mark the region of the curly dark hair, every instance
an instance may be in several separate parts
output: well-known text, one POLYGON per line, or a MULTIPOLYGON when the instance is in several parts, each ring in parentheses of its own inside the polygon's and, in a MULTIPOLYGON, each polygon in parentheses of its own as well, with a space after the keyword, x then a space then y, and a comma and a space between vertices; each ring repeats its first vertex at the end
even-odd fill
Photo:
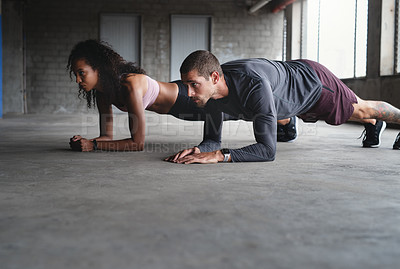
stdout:
MULTIPOLYGON (((125 79, 127 74, 132 73, 141 74, 145 74, 145 71, 139 67, 134 63, 125 61, 119 54, 112 49, 110 45, 105 42, 92 39, 89 40, 83 41, 76 44, 69 55, 67 67, 71 80, 73 75, 73 66, 76 61, 82 59, 95 70, 97 70, 99 75, 99 79, 102 86, 103 92, 110 103, 122 94, 123 87, 120 81, 125 79)), ((87 105, 89 109, 92 105, 96 107, 96 90, 94 89, 87 93, 84 89, 79 89, 79 97, 82 97, 87 100, 87 105)))

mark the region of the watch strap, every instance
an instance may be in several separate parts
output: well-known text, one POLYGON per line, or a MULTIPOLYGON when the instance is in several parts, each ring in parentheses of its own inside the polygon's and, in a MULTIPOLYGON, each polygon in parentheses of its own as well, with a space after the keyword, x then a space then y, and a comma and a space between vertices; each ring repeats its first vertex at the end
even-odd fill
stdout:
POLYGON ((95 150, 95 152, 98 148, 97 141, 95 140, 91 141, 93 142, 93 150, 95 150))
POLYGON ((225 148, 221 149, 222 154, 224 155, 224 159, 223 162, 228 162, 230 157, 230 150, 225 148))

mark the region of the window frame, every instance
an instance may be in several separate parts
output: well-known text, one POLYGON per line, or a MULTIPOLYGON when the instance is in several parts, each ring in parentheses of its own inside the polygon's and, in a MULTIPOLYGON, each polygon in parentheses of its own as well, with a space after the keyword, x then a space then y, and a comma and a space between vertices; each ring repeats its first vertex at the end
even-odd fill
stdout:
MULTIPOLYGON (((307 56, 307 41, 308 37, 307 30, 308 25, 307 18, 307 5, 309 4, 308 0, 298 0, 286 9, 283 26, 284 28, 284 38, 283 43, 285 44, 282 55, 283 60, 290 60, 300 58, 309 58, 313 56, 307 56)), ((355 18, 352 26, 354 30, 353 38, 353 68, 352 75, 344 77, 342 79, 365 78, 367 75, 367 67, 368 61, 367 57, 368 49, 368 32, 365 36, 366 40, 365 41, 366 46, 365 49, 365 55, 358 59, 359 52, 357 49, 359 43, 358 30, 358 13, 359 9, 358 0, 355 0, 355 5, 354 10, 355 14, 355 18), (363 66, 364 70, 361 75, 358 75, 359 70, 357 70, 358 60, 360 59, 365 61, 363 66)), ((319 0, 318 9, 318 24, 316 60, 319 62, 320 58, 320 37, 319 33, 320 29, 319 23, 321 12, 320 8, 321 4, 321 0, 319 0)), ((368 6, 367 4, 366 25, 368 30, 368 6)))

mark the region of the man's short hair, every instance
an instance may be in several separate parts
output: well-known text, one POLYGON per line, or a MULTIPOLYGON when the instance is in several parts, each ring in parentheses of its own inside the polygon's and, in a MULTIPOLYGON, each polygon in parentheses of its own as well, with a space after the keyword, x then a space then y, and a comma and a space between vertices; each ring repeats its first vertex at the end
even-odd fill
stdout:
POLYGON ((210 76, 214 71, 218 72, 221 77, 223 74, 221 66, 218 60, 211 52, 203 50, 198 50, 193 52, 188 56, 184 60, 180 68, 180 74, 186 74, 193 70, 197 70, 198 74, 202 76, 208 80, 210 76))

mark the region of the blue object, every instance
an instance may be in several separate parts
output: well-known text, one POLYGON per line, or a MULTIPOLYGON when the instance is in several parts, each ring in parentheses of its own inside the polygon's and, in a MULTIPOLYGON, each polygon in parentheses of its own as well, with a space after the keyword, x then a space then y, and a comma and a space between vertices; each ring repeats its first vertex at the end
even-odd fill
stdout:
POLYGON ((2 118, 3 114, 3 110, 2 87, 2 22, 1 24, 2 18, 0 13, 0 118, 2 118))

